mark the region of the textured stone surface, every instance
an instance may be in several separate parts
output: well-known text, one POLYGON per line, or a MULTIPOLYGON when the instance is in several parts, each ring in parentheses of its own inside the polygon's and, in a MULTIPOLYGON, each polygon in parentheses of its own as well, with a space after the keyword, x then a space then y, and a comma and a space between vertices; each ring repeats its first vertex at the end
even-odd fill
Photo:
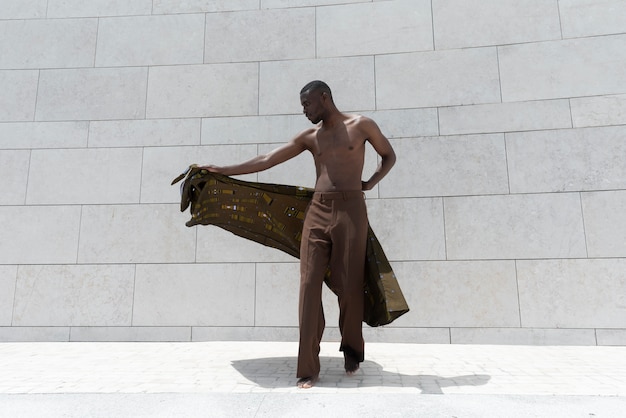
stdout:
MULTIPOLYGON (((232 165, 276 148, 313 125, 302 115, 299 91, 309 80, 328 81, 339 109, 373 118, 395 148, 398 161, 387 177, 365 194, 370 221, 392 263, 412 311, 385 329, 365 329, 367 341, 418 343, 624 345, 623 274, 626 255, 626 145, 626 4, 621 0, 131 0, 0 0, 0 225, 0 341, 120 341, 297 340, 298 261, 287 254, 243 239, 216 227, 185 227, 190 214, 179 211, 180 191, 169 182, 191 164, 232 165)), ((262 172, 240 176, 244 180, 314 186, 316 172, 310 152, 304 152, 289 162, 262 172)), ((323 301, 327 316, 326 341, 339 341, 336 299, 327 291, 323 301)), ((381 159, 366 145, 363 180, 372 175, 381 159)))

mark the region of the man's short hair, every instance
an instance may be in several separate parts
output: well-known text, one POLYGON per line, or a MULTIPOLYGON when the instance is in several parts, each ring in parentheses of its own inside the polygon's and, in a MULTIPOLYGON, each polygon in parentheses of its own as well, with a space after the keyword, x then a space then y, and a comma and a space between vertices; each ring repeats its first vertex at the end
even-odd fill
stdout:
POLYGON ((330 98, 332 99, 332 93, 330 87, 324 82, 319 80, 315 80, 306 84, 302 89, 300 93, 301 94, 308 92, 316 91, 320 91, 320 93, 327 93, 330 98))

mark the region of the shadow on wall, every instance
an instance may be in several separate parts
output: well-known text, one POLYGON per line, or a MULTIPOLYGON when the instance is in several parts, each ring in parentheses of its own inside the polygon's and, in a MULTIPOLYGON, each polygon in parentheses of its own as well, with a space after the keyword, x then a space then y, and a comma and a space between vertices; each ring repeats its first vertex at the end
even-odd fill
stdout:
MULTIPOLYGON (((479 386, 487 384, 491 376, 482 374, 447 377, 432 375, 409 375, 382 370, 382 366, 375 362, 367 360, 362 363, 359 371, 353 376, 347 376, 344 370, 343 358, 335 357, 320 357, 321 368, 320 375, 320 380, 316 383, 316 387, 371 387, 375 386, 390 387, 414 387, 420 390, 422 394, 443 394, 443 389, 447 387, 464 386, 479 386)), ((268 358, 248 359, 233 361, 232 366, 244 377, 260 387, 271 389, 291 387, 295 386, 295 373, 297 361, 297 357, 274 357, 268 358)))

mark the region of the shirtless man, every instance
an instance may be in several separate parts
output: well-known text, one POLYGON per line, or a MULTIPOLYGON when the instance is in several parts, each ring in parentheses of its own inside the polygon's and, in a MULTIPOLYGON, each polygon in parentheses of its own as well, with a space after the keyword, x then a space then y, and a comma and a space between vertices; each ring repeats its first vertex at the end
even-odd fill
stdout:
POLYGON ((306 150, 312 153, 316 169, 315 193, 306 211, 300 251, 300 269, 301 273, 299 303, 300 342, 297 368, 298 388, 311 388, 318 379, 320 368, 319 357, 320 343, 325 324, 321 298, 322 286, 326 272, 330 268, 329 286, 338 297, 340 311, 339 326, 342 338, 340 349, 344 353, 345 369, 348 374, 356 373, 364 356, 364 343, 362 335, 363 301, 363 284, 368 223, 363 191, 372 189, 389 171, 395 163, 396 157, 392 147, 375 122, 365 116, 344 114, 335 107, 330 88, 323 81, 311 81, 300 91, 300 99, 305 116, 316 126, 300 133, 283 146, 239 164, 224 166, 207 165, 201 168, 226 175, 238 175, 262 171, 295 157, 306 150), (381 162, 368 181, 362 181, 365 147, 368 141, 381 158, 381 162))

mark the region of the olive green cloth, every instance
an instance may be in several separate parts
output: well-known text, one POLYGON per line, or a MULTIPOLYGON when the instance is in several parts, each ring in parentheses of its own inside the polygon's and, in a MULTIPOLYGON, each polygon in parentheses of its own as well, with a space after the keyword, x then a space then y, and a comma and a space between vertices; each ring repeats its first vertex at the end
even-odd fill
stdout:
MULTIPOLYGON (((246 182, 204 170, 193 165, 171 182, 174 184, 184 179, 181 185, 181 213, 190 207, 191 219, 185 224, 190 227, 196 225, 214 225, 255 242, 281 250, 299 259, 300 240, 306 208, 315 190, 307 188, 286 185, 246 182)), ((364 322, 373 327, 389 324, 409 310, 396 278, 380 244, 372 230, 368 226, 367 256, 364 283, 364 322)))

